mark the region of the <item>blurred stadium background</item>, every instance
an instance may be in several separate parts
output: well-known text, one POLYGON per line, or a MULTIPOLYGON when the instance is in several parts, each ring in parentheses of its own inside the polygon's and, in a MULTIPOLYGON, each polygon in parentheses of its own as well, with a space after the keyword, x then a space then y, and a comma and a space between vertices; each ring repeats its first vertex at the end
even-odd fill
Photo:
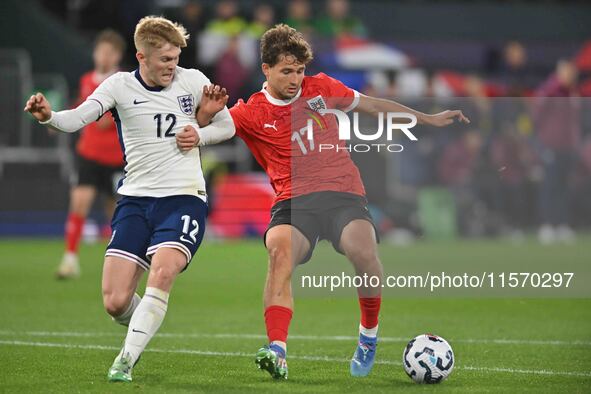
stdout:
MULTIPOLYGON (((591 5, 585 1, 437 1, 433 0, 347 1, 31 0, 1 0, 0 5, 0 306, 0 392, 112 392, 104 377, 123 336, 123 328, 111 323, 100 302, 100 280, 108 223, 98 200, 85 227, 86 244, 80 250, 83 274, 77 281, 57 282, 52 275, 64 249, 62 241, 78 134, 50 133, 22 111, 26 96, 42 90, 58 110, 75 104, 81 75, 92 69, 93 40, 105 27, 117 30, 129 41, 123 70, 136 69, 131 33, 140 17, 159 13, 182 23, 191 33, 190 45, 181 56, 180 66, 200 68, 211 80, 228 88, 231 103, 260 89, 262 77, 258 67, 258 39, 268 26, 284 21, 306 33, 316 52, 307 74, 322 71, 365 93, 394 99, 429 112, 458 106, 473 120, 470 127, 439 129, 417 128, 418 142, 396 140, 405 147, 402 153, 355 153, 383 241, 380 247, 385 273, 458 270, 550 272, 573 270, 578 291, 503 289, 493 294, 475 289, 454 293, 426 295, 409 292, 384 299, 380 320, 380 356, 371 380, 350 380, 347 370, 356 335, 358 311, 352 288, 345 291, 350 297, 298 289, 297 314, 290 331, 290 379, 284 391, 313 392, 367 392, 369 382, 374 393, 419 389, 404 374, 399 361, 405 344, 418 333, 433 332, 449 340, 457 355, 456 371, 438 392, 589 392, 591 353, 591 312, 588 289, 591 215, 591 5)), ((272 189, 240 139, 235 138, 225 144, 202 149, 212 205, 206 240, 190 270, 179 278, 162 332, 154 338, 136 371, 134 384, 119 390, 159 392, 263 392, 277 389, 253 366, 251 354, 265 341, 261 302, 266 253, 259 238, 269 219, 272 189)), ((352 271, 327 243, 318 246, 313 262, 298 270, 299 274, 352 271)))
MULTIPOLYGON (((320 1, 187 1, 183 0, 119 1, 65 0, 61 1, 5 0, 0 5, 1 124, 0 129, 0 236, 61 236, 67 209, 69 181, 73 170, 73 149, 77 135, 51 134, 21 111, 26 96, 35 91, 44 91, 57 108, 70 108, 78 94, 79 76, 92 69, 92 42, 99 30, 113 27, 129 41, 123 69, 136 68, 132 38, 135 23, 144 15, 161 14, 183 23, 191 33, 190 43, 181 56, 180 66, 196 67, 230 92, 230 105, 260 89, 262 78, 258 64, 258 39, 268 27, 283 21, 303 31, 313 43, 315 58, 307 73, 326 72, 363 93, 390 98, 431 111, 450 106, 460 107, 474 120, 469 130, 420 131, 419 143, 406 143, 403 154, 352 154, 364 176, 368 195, 385 240, 405 243, 419 237, 509 237, 518 241, 527 233, 539 233, 543 242, 573 239, 574 231, 585 231, 591 224, 591 110, 589 99, 555 99, 553 118, 559 117, 562 126, 543 131, 546 111, 530 110, 537 96, 591 96, 591 6, 584 2, 566 1, 320 1)), ((242 142, 235 138, 226 144, 205 149, 205 163, 213 205, 208 234, 218 237, 258 237, 267 224, 271 195, 267 182, 242 142)), ((101 235, 100 227, 109 221, 95 208, 85 230, 87 240, 101 235)))

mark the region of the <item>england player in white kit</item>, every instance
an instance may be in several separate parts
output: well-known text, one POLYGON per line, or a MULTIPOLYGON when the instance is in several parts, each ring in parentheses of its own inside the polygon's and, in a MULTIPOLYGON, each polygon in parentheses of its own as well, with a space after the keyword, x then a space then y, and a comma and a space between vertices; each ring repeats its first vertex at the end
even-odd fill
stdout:
POLYGON ((217 143, 233 137, 235 130, 229 112, 225 107, 228 97, 222 88, 210 86, 209 80, 198 70, 178 68, 178 59, 188 37, 184 28, 161 17, 146 17, 139 21, 134 36, 139 67, 137 71, 117 73, 105 80, 86 101, 74 110, 52 112, 48 101, 39 92, 29 99, 25 107, 40 122, 61 131, 73 132, 98 119, 107 111, 111 111, 117 125, 126 163, 125 175, 119 184, 118 193, 122 195, 112 220, 113 236, 107 248, 103 272, 103 301, 105 308, 115 321, 129 327, 125 342, 108 373, 108 380, 130 382, 132 369, 149 341, 160 327, 167 309, 169 294, 176 276, 186 268, 199 247, 203 237, 207 212, 206 188, 200 161, 200 146, 217 143), (135 293, 140 278, 145 270, 150 270, 144 297, 135 293))

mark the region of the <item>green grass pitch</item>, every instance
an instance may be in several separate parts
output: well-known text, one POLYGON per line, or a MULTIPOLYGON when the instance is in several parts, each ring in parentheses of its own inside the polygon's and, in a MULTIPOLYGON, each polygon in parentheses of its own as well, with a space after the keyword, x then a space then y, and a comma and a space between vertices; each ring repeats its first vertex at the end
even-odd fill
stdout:
MULTIPOLYGON (((82 277, 77 281, 61 282, 54 280, 53 273, 62 251, 62 242, 55 240, 1 240, 0 248, 0 392, 237 392, 336 392, 435 392, 439 393, 510 392, 591 393, 591 299, 493 298, 385 298, 381 312, 378 362, 368 379, 350 378, 348 361, 353 354, 358 321, 358 306, 354 297, 304 296, 298 298, 290 332, 289 357, 290 377, 288 381, 272 381, 268 375, 254 368, 253 355, 265 341, 262 313, 262 289, 266 268, 266 254, 260 241, 228 243, 205 243, 187 272, 180 277, 173 290, 166 320, 134 371, 134 382, 128 385, 107 383, 106 373, 123 340, 125 330, 111 321, 102 308, 100 284, 104 244, 83 245, 81 249, 82 277), (423 332, 433 332, 446 338, 455 350, 456 367, 450 378, 439 385, 417 385, 406 376, 401 365, 401 355, 407 340, 423 332)), ((463 257, 482 249, 493 264, 497 256, 507 252, 508 245, 494 240, 475 244, 467 242, 416 245, 386 252, 406 261, 463 257)), ((575 247, 542 247, 531 241, 514 249, 514 257, 538 255, 555 261, 576 260, 591 264, 591 242, 578 243, 575 247)), ((322 265, 323 256, 334 254, 324 242, 310 264, 322 265)))

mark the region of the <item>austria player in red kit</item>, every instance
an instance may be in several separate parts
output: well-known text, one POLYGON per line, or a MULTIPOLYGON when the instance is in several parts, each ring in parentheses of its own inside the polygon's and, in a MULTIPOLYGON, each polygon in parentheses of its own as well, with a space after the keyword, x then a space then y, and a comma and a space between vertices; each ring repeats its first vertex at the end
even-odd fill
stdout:
MULTIPOLYGON (((300 33, 286 25, 278 25, 265 33, 261 40, 262 70, 267 80, 261 91, 252 95, 247 102, 240 101, 230 110, 238 136, 243 139, 269 177, 276 194, 271 220, 264 238, 269 258, 268 274, 264 290, 264 315, 269 345, 258 350, 255 360, 257 366, 278 379, 287 379, 287 337, 293 309, 291 278, 294 267, 309 260, 317 241, 324 239, 329 240, 337 252, 344 254, 353 265, 357 274, 382 278, 382 266, 377 254, 377 234, 367 207, 364 188, 359 172, 345 149, 345 141, 339 140, 336 115, 321 115, 320 109, 354 110, 372 114, 391 112, 404 112, 416 116, 418 123, 439 126, 449 125, 456 119, 469 122, 460 111, 446 111, 433 115, 424 114, 391 101, 365 96, 323 73, 312 76, 304 76, 305 67, 312 59, 312 50, 300 33), (343 149, 320 151, 321 144, 343 147, 343 149), (310 120, 313 127, 313 140, 307 137, 307 125, 310 120)), ((381 284, 376 287, 358 288, 361 316, 359 330, 359 341, 350 365, 350 371, 353 376, 367 376, 373 365, 377 342, 378 318, 381 301, 381 284)))
MULTIPOLYGON (((113 214, 115 204, 114 191, 117 180, 122 174, 124 161, 118 137, 116 126, 110 113, 106 113, 101 119, 86 126, 77 144, 76 153, 77 174, 72 185, 70 193, 70 204, 68 216, 65 228, 65 252, 57 272, 58 278, 73 278, 79 275, 78 249, 85 220, 98 192, 104 193, 106 197, 105 204, 105 211, 109 221, 113 214)), ((125 41, 117 32, 106 30, 99 34, 95 42, 93 57, 95 66, 93 70, 83 75, 80 80, 80 92, 77 104, 84 102, 104 80, 118 70, 120 62, 125 50, 125 41)))

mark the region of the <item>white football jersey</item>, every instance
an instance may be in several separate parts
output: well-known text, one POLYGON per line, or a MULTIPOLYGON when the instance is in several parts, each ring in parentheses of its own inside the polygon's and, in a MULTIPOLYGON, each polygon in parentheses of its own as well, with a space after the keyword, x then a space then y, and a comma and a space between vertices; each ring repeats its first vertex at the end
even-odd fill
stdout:
POLYGON ((126 196, 159 197, 178 195, 193 195, 206 200, 205 183, 200 160, 200 149, 196 148, 186 152, 181 152, 176 144, 175 134, 181 132, 186 125, 192 125, 198 130, 195 114, 196 109, 200 103, 203 87, 211 84, 208 78, 198 70, 177 67, 172 83, 167 87, 149 87, 142 79, 138 70, 131 72, 118 72, 104 81, 86 101, 93 100, 101 105, 101 116, 111 109, 116 123, 125 160, 125 174, 118 187, 118 193, 126 196))

